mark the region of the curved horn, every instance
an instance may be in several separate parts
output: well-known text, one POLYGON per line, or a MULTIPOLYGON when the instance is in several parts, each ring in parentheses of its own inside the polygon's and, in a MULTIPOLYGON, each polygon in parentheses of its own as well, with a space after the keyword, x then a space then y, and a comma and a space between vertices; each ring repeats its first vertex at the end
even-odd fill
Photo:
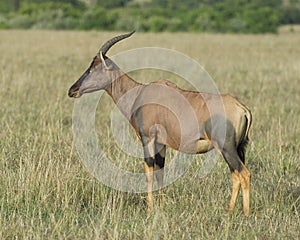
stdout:
POLYGON ((104 56, 110 48, 116 43, 122 40, 123 39, 130 37, 135 31, 135 30, 129 33, 117 36, 109 40, 100 48, 99 53, 101 52, 104 56))

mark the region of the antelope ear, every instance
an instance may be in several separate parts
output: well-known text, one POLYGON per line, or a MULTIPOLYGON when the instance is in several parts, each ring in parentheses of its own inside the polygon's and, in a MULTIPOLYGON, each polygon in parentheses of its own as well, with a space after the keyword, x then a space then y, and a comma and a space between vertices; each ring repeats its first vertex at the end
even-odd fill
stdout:
POLYGON ((110 70, 112 69, 108 66, 107 65, 104 59, 104 57, 102 51, 101 51, 98 53, 100 58, 106 69, 106 70, 110 70))

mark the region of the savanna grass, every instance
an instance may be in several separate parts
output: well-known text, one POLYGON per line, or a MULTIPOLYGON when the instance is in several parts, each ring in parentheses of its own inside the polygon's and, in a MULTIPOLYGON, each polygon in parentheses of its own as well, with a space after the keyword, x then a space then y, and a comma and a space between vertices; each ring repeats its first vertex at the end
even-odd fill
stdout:
MULTIPOLYGON (((300 239, 300 212, 300 127, 299 123, 300 113, 300 36, 299 32, 286 32, 275 35, 232 35, 179 33, 137 34, 112 48, 109 55, 137 47, 152 46, 175 49, 195 59, 207 69, 221 92, 233 94, 249 106, 253 114, 253 123, 251 131, 251 141, 247 150, 246 164, 252 174, 251 214, 247 219, 242 213, 241 195, 233 214, 227 212, 231 188, 230 174, 226 163, 221 158, 210 174, 203 178, 198 177, 203 157, 199 156, 184 176, 165 189, 165 200, 161 206, 156 205, 150 216, 146 214, 146 194, 123 193, 101 184, 88 173, 81 162, 74 145, 72 130, 72 113, 74 101, 67 97, 67 90, 86 68, 101 44, 117 33, 96 32, 16 31, 0 31, 0 100, 1 104, 0 113, 1 122, 0 143, 0 239, 278 239, 300 239)), ((143 161, 124 155, 115 145, 110 132, 110 113, 114 106, 108 97, 104 95, 97 109, 97 129, 100 144, 106 149, 116 165, 143 173, 143 161)), ((165 73, 146 71, 131 74, 141 83, 165 77, 165 73)), ((187 83, 170 75, 181 87, 187 83)), ((176 153, 168 150, 168 157, 176 153)))

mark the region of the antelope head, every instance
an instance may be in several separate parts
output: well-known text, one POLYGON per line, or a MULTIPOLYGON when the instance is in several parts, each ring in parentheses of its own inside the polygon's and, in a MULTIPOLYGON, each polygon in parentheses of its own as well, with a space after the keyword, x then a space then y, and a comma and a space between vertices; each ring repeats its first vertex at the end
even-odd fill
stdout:
POLYGON ((116 43, 132 35, 136 31, 132 31, 132 32, 115 37, 106 42, 100 49, 99 51, 93 59, 90 65, 86 71, 82 75, 70 88, 68 92, 68 96, 71 97, 77 98, 83 95, 83 94, 105 89, 110 85, 116 76, 114 72, 118 71, 119 69, 116 64, 106 56, 106 54, 111 47, 116 43))

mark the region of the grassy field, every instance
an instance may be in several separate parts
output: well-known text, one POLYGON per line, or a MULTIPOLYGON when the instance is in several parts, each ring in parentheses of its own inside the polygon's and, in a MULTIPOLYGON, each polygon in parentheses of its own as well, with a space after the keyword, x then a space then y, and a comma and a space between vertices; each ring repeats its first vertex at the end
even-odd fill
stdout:
MULTIPOLYGON (((100 183, 88 173, 81 162, 74 145, 72 129, 72 115, 74 100, 67 97, 67 90, 86 68, 101 44, 117 33, 34 31, 0 31, 0 117, 1 121, 0 142, 0 239, 300 239, 300 106, 300 32, 286 32, 276 35, 233 35, 173 33, 151 34, 137 34, 111 49, 110 55, 137 47, 153 46, 175 49, 190 56, 203 65, 214 79, 220 91, 234 95, 249 106, 253 114, 253 123, 251 131, 251 142, 248 147, 246 164, 252 174, 251 214, 247 219, 243 214, 240 195, 235 211, 231 214, 227 212, 231 191, 231 177, 226 163, 222 159, 206 178, 199 178, 198 174, 201 166, 201 156, 184 176, 165 189, 166 198, 161 206, 156 206, 152 214, 146 215, 146 194, 125 193, 110 188, 100 183)), ((109 126, 109 114, 114 105, 109 98, 104 97, 105 104, 100 105, 97 121, 102 130, 109 126)), ((157 76, 138 73, 139 81, 144 82, 157 76)), ((143 172, 143 160, 134 163, 136 170, 143 172)), ((99 141, 104 144, 108 142, 104 134, 99 141)), ((132 162, 128 156, 125 161, 132 162)), ((116 153, 116 165, 119 157, 116 153)))

